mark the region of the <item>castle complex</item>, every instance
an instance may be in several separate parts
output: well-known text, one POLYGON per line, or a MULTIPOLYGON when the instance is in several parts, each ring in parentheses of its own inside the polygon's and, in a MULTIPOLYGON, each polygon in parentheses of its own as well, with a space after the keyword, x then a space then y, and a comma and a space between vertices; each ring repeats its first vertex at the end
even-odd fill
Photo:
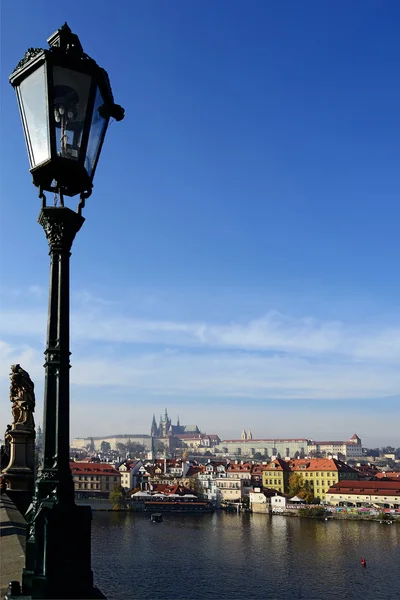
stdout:
POLYGON ((160 416, 159 424, 158 427, 154 414, 151 426, 151 437, 158 438, 164 438, 180 434, 199 434, 200 432, 199 428, 195 425, 180 425, 179 415, 178 417, 176 425, 173 425, 171 420, 168 415, 167 409, 165 409, 164 416, 160 416))

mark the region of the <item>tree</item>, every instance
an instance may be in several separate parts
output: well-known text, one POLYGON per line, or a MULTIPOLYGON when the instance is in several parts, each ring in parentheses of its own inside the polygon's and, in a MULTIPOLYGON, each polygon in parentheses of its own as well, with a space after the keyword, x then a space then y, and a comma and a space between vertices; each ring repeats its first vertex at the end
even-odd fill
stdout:
POLYGON ((302 499, 309 504, 314 498, 313 486, 309 481, 305 481, 301 473, 295 472, 290 474, 289 481, 289 489, 288 491, 290 496, 297 496, 302 499))
POLYGON ((145 446, 141 444, 136 443, 129 440, 128 441, 126 445, 126 451, 130 453, 133 456, 137 456, 145 452, 145 446))
POLYGON ((257 452, 253 455, 253 459, 257 460, 261 460, 265 459, 265 455, 261 454, 261 452, 257 452))
POLYGON ((380 452, 379 448, 369 449, 371 448, 363 448, 363 454, 364 456, 379 457, 380 453, 380 452))
POLYGON ((100 445, 100 450, 103 454, 107 454, 111 451, 111 447, 109 442, 103 440, 100 445))
POLYGON ((88 451, 91 452, 95 451, 95 446, 93 437, 91 437, 89 443, 85 446, 88 451))
POLYGON ((110 493, 109 498, 113 505, 113 509, 116 510, 120 508, 125 504, 126 498, 126 494, 124 488, 121 486, 116 486, 110 493))
POLYGON ((198 477, 199 476, 197 476, 190 478, 190 481, 188 482, 188 486, 194 493, 196 495, 200 498, 202 498, 204 493, 204 488, 201 482, 198 477))
POLYGON ((121 455, 122 455, 126 454, 127 450, 126 445, 120 442, 119 441, 116 445, 117 452, 121 455))
POLYGON ((295 472, 294 472, 290 474, 289 479, 289 486, 288 493, 292 496, 293 496, 297 495, 302 488, 304 483, 303 477, 301 473, 295 472))

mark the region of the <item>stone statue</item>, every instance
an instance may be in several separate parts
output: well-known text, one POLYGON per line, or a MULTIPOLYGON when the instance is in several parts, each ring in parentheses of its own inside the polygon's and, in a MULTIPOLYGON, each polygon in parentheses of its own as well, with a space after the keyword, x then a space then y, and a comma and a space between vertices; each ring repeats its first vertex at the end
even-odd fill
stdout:
POLYGON ((18 364, 11 366, 11 371, 10 378, 11 382, 10 389, 10 400, 12 403, 12 413, 14 421, 13 425, 15 426, 20 425, 33 430, 35 426, 34 422, 33 413, 35 409, 35 402, 34 385, 28 373, 18 364))

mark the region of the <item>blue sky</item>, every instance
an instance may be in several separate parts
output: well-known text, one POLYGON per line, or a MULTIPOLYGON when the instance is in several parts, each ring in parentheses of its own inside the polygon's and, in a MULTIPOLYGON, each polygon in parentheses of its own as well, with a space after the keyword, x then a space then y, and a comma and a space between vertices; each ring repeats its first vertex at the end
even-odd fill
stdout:
MULTIPOLYGON (((41 205, 31 181, 16 101, 7 78, 28 47, 45 46, 47 37, 67 19, 88 53, 109 72, 116 101, 126 107, 126 120, 110 125, 95 179, 95 189, 85 209, 86 223, 75 241, 72 258, 72 395, 71 427, 73 436, 148 431, 153 411, 158 414, 166 407, 183 422, 197 422, 202 430, 230 437, 249 426, 255 436, 298 436, 347 438, 356 431, 367 445, 400 444, 400 285, 398 276, 400 204, 399 159, 400 155, 399 2, 393 1, 223 2, 120 2, 115 10, 104 2, 70 0, 66 11, 64 4, 37 0, 34 12, 29 1, 2 3, 1 36, 1 255, 0 392, 7 398, 9 364, 19 361, 35 378, 40 422, 48 276, 47 244, 36 220, 41 205)), ((7 400, 0 405, 0 424, 11 420, 7 400)))

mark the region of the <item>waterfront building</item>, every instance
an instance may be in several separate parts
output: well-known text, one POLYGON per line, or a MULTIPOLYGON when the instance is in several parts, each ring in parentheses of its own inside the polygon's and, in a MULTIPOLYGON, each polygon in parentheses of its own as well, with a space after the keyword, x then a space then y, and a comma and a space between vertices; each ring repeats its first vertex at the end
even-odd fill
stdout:
POLYGON ((269 499, 270 504, 272 513, 278 513, 283 511, 286 510, 287 505, 288 501, 287 497, 285 495, 278 493, 274 493, 276 494, 271 495, 269 499))
POLYGON ((360 439, 356 433, 347 441, 310 441, 308 448, 308 453, 312 453, 337 456, 341 455, 347 458, 358 458, 362 457, 362 444, 360 439))
POLYGON ((231 474, 230 477, 226 476, 218 476, 215 481, 217 489, 217 494, 218 502, 221 503, 237 502, 243 500, 245 496, 248 496, 251 489, 250 479, 245 479, 241 478, 237 475, 231 474))
POLYGON ((362 506, 366 504, 371 505, 377 508, 387 508, 400 509, 400 481, 381 479, 378 480, 340 481, 330 487, 326 493, 326 501, 333 505, 362 506))
POLYGON ((259 513, 281 512, 286 509, 286 506, 288 501, 286 496, 273 489, 266 488, 262 489, 260 487, 256 487, 249 492, 249 505, 252 512, 259 513))
POLYGON ((287 493, 289 486, 289 477, 291 473, 291 469, 289 465, 289 462, 282 459, 275 459, 263 468, 263 487, 273 489, 282 494, 287 493))
POLYGON ((226 468, 224 473, 220 470, 215 480, 219 502, 234 502, 243 500, 244 497, 249 495, 250 490, 252 489, 251 480, 252 463, 245 463, 236 461, 233 463, 229 463, 226 468))
POLYGON ((340 460, 333 458, 328 459, 312 459, 308 461, 304 460, 298 460, 292 461, 291 468, 292 472, 297 472, 303 474, 304 480, 308 481, 312 484, 315 497, 325 501, 325 495, 330 486, 339 481, 348 479, 355 480, 359 479, 359 473, 354 469, 340 460))
POLYGON ((121 485, 121 473, 108 463, 86 462, 71 462, 70 466, 73 478, 75 492, 84 496, 101 497, 108 497, 111 491, 116 487, 121 485))
POLYGON ((256 487, 249 492, 249 502, 250 510, 255 513, 270 513, 270 500, 261 488, 256 487))
POLYGON ((343 462, 335 458, 323 459, 301 459, 286 461, 281 459, 277 459, 268 464, 264 469, 263 474, 263 486, 272 488, 282 493, 288 493, 289 489, 289 479, 291 473, 300 473, 304 481, 310 483, 315 497, 324 500, 328 489, 337 482, 347 479, 355 480, 359 479, 360 475, 356 470, 343 462))
POLYGON ((202 471, 198 473, 197 477, 200 493, 201 491, 202 496, 211 501, 217 506, 220 506, 221 498, 217 484, 217 478, 226 477, 227 462, 208 460, 207 464, 203 466, 202 471))

